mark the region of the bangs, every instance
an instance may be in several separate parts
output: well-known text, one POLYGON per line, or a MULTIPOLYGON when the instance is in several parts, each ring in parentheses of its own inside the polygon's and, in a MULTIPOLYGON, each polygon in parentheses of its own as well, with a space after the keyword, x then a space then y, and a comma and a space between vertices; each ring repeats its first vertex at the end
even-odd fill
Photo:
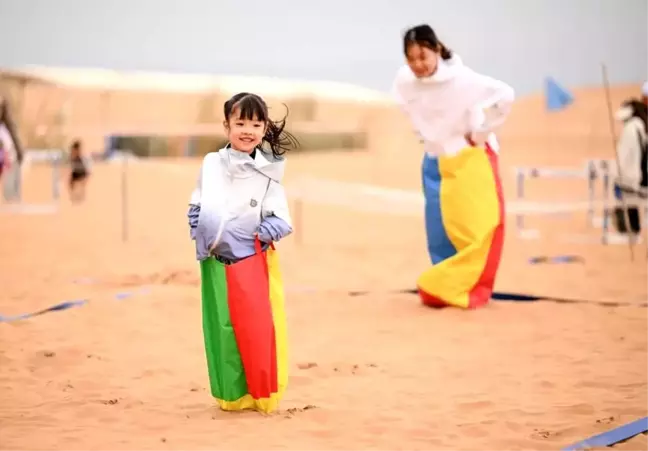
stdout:
POLYGON ((253 120, 265 122, 268 122, 268 116, 267 109, 263 101, 255 96, 249 95, 244 97, 232 106, 232 116, 240 120, 253 120))

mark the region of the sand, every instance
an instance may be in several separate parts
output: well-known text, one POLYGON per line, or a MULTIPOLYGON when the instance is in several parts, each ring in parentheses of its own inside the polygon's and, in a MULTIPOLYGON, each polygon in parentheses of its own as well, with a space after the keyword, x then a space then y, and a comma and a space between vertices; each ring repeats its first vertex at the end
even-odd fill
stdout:
MULTIPOLYGON (((428 265, 421 216, 399 216, 305 203, 300 232, 279 244, 287 292, 287 309, 290 340, 290 386, 279 412, 268 417, 252 412, 230 414, 218 410, 209 395, 201 328, 198 273, 185 218, 187 200, 200 162, 180 159, 133 163, 129 168, 129 236, 123 244, 121 233, 119 165, 95 165, 85 205, 71 205, 64 198, 57 215, 0 215, 0 254, 2 259, 0 315, 27 313, 70 299, 89 299, 85 306, 0 325, 0 449, 456 449, 553 450, 647 415, 647 329, 646 244, 638 245, 631 263, 628 247, 561 243, 559 231, 581 231, 596 239, 597 233, 587 227, 584 216, 529 221, 548 234, 539 242, 517 239, 512 218, 507 221, 508 234, 496 289, 583 300, 574 304, 494 302, 478 311, 424 309, 415 296, 397 292, 414 286, 416 276, 428 265), (531 255, 580 254, 585 262, 566 265, 528 265, 531 255), (365 296, 349 296, 351 290, 366 290, 365 296), (624 303, 608 307, 600 302, 624 303)), ((502 171, 507 198, 513 199, 512 164, 577 164, 589 156, 611 157, 604 112, 596 121, 590 113, 600 98, 600 91, 585 91, 570 114, 540 120, 538 99, 520 102, 502 136, 502 171)), ((286 185, 306 175, 418 190, 420 148, 350 154, 336 151, 291 157, 286 185)), ((540 181, 531 193, 537 199, 583 199, 583 183, 540 181)), ((47 199, 48 169, 34 167, 26 183, 28 201, 41 202, 47 199)), ((648 449, 646 436, 638 436, 615 449, 648 449)))

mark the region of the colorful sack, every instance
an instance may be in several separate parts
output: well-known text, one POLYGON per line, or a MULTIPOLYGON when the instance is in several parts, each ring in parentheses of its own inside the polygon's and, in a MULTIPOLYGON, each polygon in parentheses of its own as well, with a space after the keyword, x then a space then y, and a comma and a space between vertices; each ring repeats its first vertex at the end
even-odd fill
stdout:
POLYGON ((502 189, 497 164, 497 156, 488 145, 486 149, 478 147, 468 147, 455 156, 431 157, 426 154, 423 164, 423 186, 425 198, 425 215, 428 249, 433 266, 425 271, 419 278, 417 284, 422 303, 431 306, 454 306, 462 308, 474 308, 484 305, 490 300, 503 246, 505 214, 502 189))
POLYGON ((211 257, 201 261, 203 329, 211 391, 221 408, 228 411, 250 409, 268 413, 276 410, 287 385, 287 339, 283 284, 280 272, 278 258, 273 246, 262 252, 260 242, 256 239, 254 255, 228 266, 211 257))

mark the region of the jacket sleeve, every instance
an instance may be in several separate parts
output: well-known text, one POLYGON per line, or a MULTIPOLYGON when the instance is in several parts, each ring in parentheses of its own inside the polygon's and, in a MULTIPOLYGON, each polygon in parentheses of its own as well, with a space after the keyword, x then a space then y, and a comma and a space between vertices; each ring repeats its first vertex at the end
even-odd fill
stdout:
POLYGON ((477 73, 473 71, 472 75, 473 83, 477 84, 482 95, 480 101, 470 110, 469 126, 472 131, 482 134, 483 133, 487 134, 503 124, 510 113, 515 97, 515 93, 512 87, 501 81, 491 77, 477 73))
POLYGON ((190 235, 192 240, 196 240, 196 228, 198 225, 198 221, 200 213, 201 205, 200 201, 201 197, 201 189, 202 167, 198 177, 196 186, 192 192, 189 203, 189 208, 187 213, 188 221, 190 229, 190 235))
POLYGON ((620 166, 618 169, 617 183, 622 186, 636 191, 640 190, 641 174, 641 155, 642 151, 640 138, 641 136, 639 127, 636 125, 638 121, 631 120, 624 125, 617 143, 617 150, 620 166))
POLYGON ((191 205, 195 205, 200 206, 201 202, 201 198, 202 176, 202 165, 198 176, 196 185, 193 191, 192 191, 189 203, 191 205))
POLYGON ((268 190, 265 198, 262 204, 262 220, 258 230, 259 234, 259 239, 264 242, 278 241, 293 232, 292 221, 289 211, 287 197, 283 185, 275 181, 271 181, 268 186, 268 190))

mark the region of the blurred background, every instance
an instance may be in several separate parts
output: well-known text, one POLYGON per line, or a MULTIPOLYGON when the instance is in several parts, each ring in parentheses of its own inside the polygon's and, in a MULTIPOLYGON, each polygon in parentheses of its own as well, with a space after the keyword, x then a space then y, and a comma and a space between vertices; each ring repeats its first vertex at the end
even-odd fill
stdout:
POLYGON ((4 69, 2 86, 16 105, 27 147, 48 147, 54 139, 47 131, 55 121, 65 121, 65 136, 82 138, 88 149, 101 150, 106 136, 139 136, 139 142, 128 141, 128 146, 140 154, 148 152, 158 155, 202 152, 213 147, 204 136, 188 143, 180 139, 220 132, 220 127, 199 127, 221 122, 223 101, 233 92, 247 89, 288 104, 291 114, 290 125, 303 141, 304 149, 363 147, 367 144, 359 134, 367 132, 365 101, 391 102, 387 95, 396 69, 403 63, 401 35, 406 28, 425 21, 433 25, 444 42, 475 69, 511 83, 520 97, 542 92, 545 77, 551 76, 570 89, 601 85, 600 62, 609 64, 611 84, 637 84, 645 78, 647 65, 646 2, 639 0, 627 0, 622 8, 607 0, 551 0, 528 3, 506 0, 409 1, 405 3, 331 0, 320 6, 294 1, 236 3, 193 0, 182 3, 150 0, 91 3, 79 0, 5 2, 1 1, 0 28, 0 64, 4 69))
MULTIPOLYGON (((648 8, 646 0, 331 0, 323 1, 129 0, 0 0, 0 94, 5 104, 0 139, 7 150, 22 144, 24 159, 19 171, 3 172, 0 221, 0 449, 207 449, 215 447, 257 449, 555 449, 647 414, 646 242, 645 205, 641 207, 643 227, 633 246, 611 223, 611 184, 617 141, 624 124, 610 117, 625 100, 642 97, 642 85, 648 78, 648 8), (279 245, 286 290, 291 349, 291 382, 281 415, 257 423, 242 415, 221 424, 207 392, 200 314, 199 272, 186 218, 189 196, 196 183, 202 155, 224 146, 223 102, 239 91, 258 93, 269 103, 273 120, 288 114, 287 127, 302 143, 287 159, 285 182, 296 230, 279 245), (494 303, 476 312, 424 310, 416 297, 406 293, 428 265, 420 176, 423 147, 388 92, 403 59, 402 34, 407 27, 427 22, 467 66, 513 85, 517 97, 511 116, 499 131, 501 176, 507 203, 506 240, 495 290, 575 302, 494 303), (78 139, 90 169, 85 200, 74 203, 68 188, 70 147, 78 139), (66 312, 34 314, 62 304, 66 312), (605 90, 602 63, 607 69, 610 90, 605 90)), ((647 449, 643 435, 625 449, 647 449)))

